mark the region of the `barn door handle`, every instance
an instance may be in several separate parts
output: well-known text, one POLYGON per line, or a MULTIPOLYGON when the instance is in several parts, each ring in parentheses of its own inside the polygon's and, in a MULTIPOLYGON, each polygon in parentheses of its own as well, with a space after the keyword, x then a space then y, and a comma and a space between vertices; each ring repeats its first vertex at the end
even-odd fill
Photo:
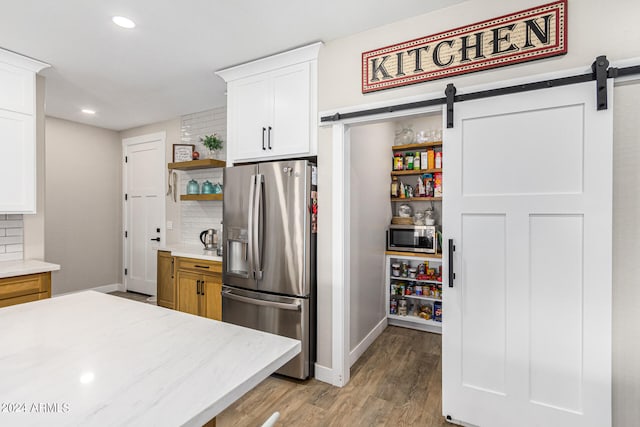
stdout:
POLYGON ((154 241, 160 242, 160 238, 158 237, 159 238, 153 238, 149 240, 154 241))
POLYGON ((449 254, 448 258, 449 266, 449 286, 451 289, 454 285, 455 274, 453 270, 453 252, 455 252, 455 246, 453 242, 453 239, 449 239, 448 242, 448 248, 449 254))

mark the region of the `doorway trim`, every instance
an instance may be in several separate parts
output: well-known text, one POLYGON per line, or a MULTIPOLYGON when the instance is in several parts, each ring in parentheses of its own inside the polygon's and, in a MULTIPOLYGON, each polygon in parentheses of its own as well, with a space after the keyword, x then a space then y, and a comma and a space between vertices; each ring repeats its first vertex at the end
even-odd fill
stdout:
POLYGON ((350 214, 351 210, 349 193, 350 185, 349 173, 350 157, 350 130, 352 126, 397 119, 410 116, 438 113, 444 114, 443 105, 438 105, 420 108, 367 116, 363 116, 337 122, 324 124, 332 126, 332 163, 331 170, 332 182, 331 186, 332 196, 332 242, 331 246, 332 254, 332 298, 332 364, 330 375, 323 375, 320 379, 339 387, 345 386, 350 380, 351 359, 350 338, 350 248, 350 214))
MULTIPOLYGON (((446 115, 446 104, 384 113, 378 110, 373 114, 331 121, 321 121, 322 117, 334 116, 339 110, 341 114, 369 110, 391 108, 399 104, 406 104, 439 98, 443 97, 445 82, 442 91, 428 93, 373 103, 363 103, 319 112, 319 127, 332 127, 332 145, 331 164, 332 236, 331 248, 332 254, 332 284, 331 337, 332 353, 331 368, 324 369, 319 379, 341 387, 349 382, 350 365, 349 361, 350 347, 350 285, 349 280, 350 268, 349 261, 346 257, 349 253, 349 220, 350 214, 348 194, 346 190, 349 163, 348 154, 350 125, 393 119, 443 110, 441 114, 446 115)), ((590 68, 581 67, 563 70, 477 85, 463 86, 456 89, 462 94, 497 89, 509 86, 572 76, 590 71, 590 68)), ((630 58, 611 62, 610 67, 627 67, 640 65, 640 58, 630 58)), ((640 79, 638 75, 614 77, 614 85, 640 79)))
MULTIPOLYGON (((127 263, 128 258, 127 243, 125 233, 128 229, 128 224, 127 205, 125 199, 125 195, 127 192, 128 176, 127 178, 126 156, 127 148, 134 145, 156 141, 160 141, 161 148, 163 151, 163 164, 166 164, 166 132, 163 131, 155 133, 147 134, 122 139, 121 161, 123 166, 122 173, 122 191, 121 195, 122 199, 122 229, 121 231, 122 245, 122 285, 126 293, 127 289, 127 278, 124 272, 128 268, 127 263)), ((163 208, 161 211, 161 224, 162 224, 160 236, 161 242, 166 242, 166 194, 163 190, 160 195, 163 208)), ((163 187, 167 180, 167 168, 163 166, 163 187)))

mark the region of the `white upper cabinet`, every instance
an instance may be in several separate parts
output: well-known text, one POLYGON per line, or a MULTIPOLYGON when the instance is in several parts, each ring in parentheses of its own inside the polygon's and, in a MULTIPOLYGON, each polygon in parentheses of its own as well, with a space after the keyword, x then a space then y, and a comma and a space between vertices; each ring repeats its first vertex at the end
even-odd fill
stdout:
POLYGON ((228 134, 227 148, 228 162, 252 161, 317 155, 317 56, 321 43, 311 45, 217 72, 227 82, 228 134))
POLYGON ((36 110, 36 73, 49 65, 0 49, 0 183, 0 213, 36 213, 36 122, 35 118, 36 110))

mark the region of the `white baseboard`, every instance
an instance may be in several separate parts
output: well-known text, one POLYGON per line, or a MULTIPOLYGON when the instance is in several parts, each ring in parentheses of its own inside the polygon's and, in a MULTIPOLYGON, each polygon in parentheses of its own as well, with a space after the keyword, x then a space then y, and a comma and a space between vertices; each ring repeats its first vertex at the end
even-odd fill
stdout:
POLYGON ((367 335, 350 353, 349 357, 350 359, 350 367, 354 364, 376 339, 377 339, 387 326, 387 319, 385 316, 367 335))
POLYGON ((125 291, 124 286, 123 284, 112 284, 108 285, 105 285, 89 289, 91 290, 103 293, 107 293, 115 291, 125 291))
POLYGON ((317 363, 315 363, 315 379, 336 386, 341 386, 337 380, 336 375, 333 369, 324 366, 317 363))
POLYGON ((60 294, 55 294, 51 297, 55 297, 62 296, 72 294, 89 290, 95 291, 103 293, 107 293, 115 291, 124 291, 124 284, 108 284, 110 285, 105 285, 97 287, 79 290, 64 293, 60 294))

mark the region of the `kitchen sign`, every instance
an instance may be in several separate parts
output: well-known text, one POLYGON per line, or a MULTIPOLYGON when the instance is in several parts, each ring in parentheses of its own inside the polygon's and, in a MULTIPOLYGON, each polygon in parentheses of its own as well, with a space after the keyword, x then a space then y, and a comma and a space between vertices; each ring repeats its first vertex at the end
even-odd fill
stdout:
POLYGON ((556 2, 533 8, 425 37, 362 53, 362 92, 366 93, 489 69, 563 54, 567 54, 567 0, 561 0, 556 2))

